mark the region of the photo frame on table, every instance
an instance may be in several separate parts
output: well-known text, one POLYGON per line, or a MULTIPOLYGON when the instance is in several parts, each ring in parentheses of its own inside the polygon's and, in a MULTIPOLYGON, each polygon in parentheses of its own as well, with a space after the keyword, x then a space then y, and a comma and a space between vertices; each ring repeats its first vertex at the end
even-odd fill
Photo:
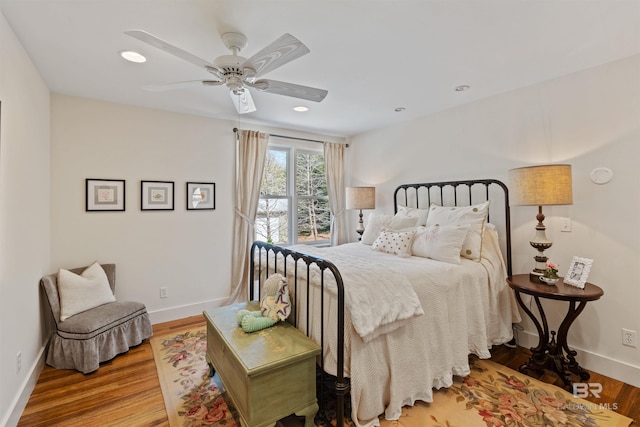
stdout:
POLYGON ((141 210, 174 210, 174 182, 168 181, 141 181, 141 210))
POLYGON ((590 271, 592 266, 593 260, 591 259, 574 256, 569 266, 568 271, 563 280, 567 284, 577 287, 581 289, 584 289, 590 271))
POLYGON ((125 180, 105 179, 88 179, 85 180, 86 199, 85 206, 85 211, 125 211, 125 180))
POLYGON ((187 210, 215 210, 215 183, 203 182, 186 182, 186 196, 187 210))

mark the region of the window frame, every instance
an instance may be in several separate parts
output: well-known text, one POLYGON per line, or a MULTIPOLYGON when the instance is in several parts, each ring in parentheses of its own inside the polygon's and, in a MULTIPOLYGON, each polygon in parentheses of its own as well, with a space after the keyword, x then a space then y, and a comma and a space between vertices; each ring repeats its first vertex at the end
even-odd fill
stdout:
MULTIPOLYGON (((282 151, 286 152, 286 196, 266 195, 261 195, 259 199, 276 199, 287 200, 288 205, 287 218, 288 222, 287 226, 288 242, 276 243, 282 246, 286 246, 302 244, 314 246, 328 246, 330 243, 330 239, 310 241, 298 241, 298 204, 300 200, 325 200, 329 203, 328 193, 326 196, 300 196, 297 194, 296 179, 296 163, 298 154, 307 154, 320 155, 324 158, 324 152, 322 148, 317 148, 317 142, 313 146, 308 143, 285 141, 281 138, 273 137, 271 142, 270 140, 267 150, 282 151)), ((257 238, 257 234, 253 237, 257 238)))

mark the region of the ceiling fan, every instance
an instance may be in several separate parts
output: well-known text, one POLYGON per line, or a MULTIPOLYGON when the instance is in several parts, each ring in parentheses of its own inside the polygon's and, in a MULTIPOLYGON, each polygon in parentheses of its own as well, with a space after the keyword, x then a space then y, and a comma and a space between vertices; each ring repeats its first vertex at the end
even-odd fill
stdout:
POLYGON ((247 46, 247 38, 242 34, 234 32, 224 33, 221 37, 226 47, 231 50, 232 54, 219 56, 213 62, 209 62, 166 42, 143 30, 127 30, 126 34, 204 69, 213 75, 214 79, 179 82, 165 85, 147 86, 148 90, 164 90, 182 88, 194 85, 216 86, 225 85, 229 88, 229 92, 238 113, 243 114, 257 111, 249 89, 253 88, 262 91, 317 102, 322 101, 328 93, 326 90, 268 79, 263 79, 259 77, 308 53, 309 49, 299 40, 290 34, 285 34, 248 59, 237 54, 247 46))

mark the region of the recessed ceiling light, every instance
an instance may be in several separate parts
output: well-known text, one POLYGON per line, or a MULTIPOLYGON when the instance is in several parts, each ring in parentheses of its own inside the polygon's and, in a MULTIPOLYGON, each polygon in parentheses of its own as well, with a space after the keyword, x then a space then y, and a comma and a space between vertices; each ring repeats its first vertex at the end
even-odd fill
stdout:
POLYGON ((136 63, 143 63, 147 61, 146 57, 139 53, 134 51, 121 51, 120 53, 121 57, 128 61, 136 63))
POLYGON ((297 106, 293 108, 294 111, 299 112, 305 112, 309 110, 309 108, 305 106, 297 106))
POLYGON ((460 92, 465 91, 470 89, 470 86, 468 85, 460 85, 456 87, 455 86, 455 91, 460 92))
POLYGON ((396 112, 403 112, 407 109, 404 107, 397 107, 393 110, 396 112))

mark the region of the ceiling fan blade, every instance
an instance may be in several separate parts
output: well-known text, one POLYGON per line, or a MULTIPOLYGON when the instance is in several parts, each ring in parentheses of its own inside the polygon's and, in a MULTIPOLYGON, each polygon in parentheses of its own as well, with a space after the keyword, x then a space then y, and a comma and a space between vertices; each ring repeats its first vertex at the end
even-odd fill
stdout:
POLYGON ((197 66, 207 69, 210 67, 215 69, 215 66, 211 63, 190 53, 168 43, 143 30, 128 30, 124 33, 130 36, 166 52, 189 62, 197 66))
POLYGON ((243 114, 250 113, 256 111, 256 108, 251 95, 248 89, 243 89, 236 94, 233 90, 229 92, 232 100, 236 109, 239 114, 243 114))
POLYGON ((258 84, 264 82, 268 83, 268 87, 262 91, 272 93, 303 99, 316 102, 321 102, 329 92, 326 90, 278 81, 267 79, 262 79, 254 83, 258 84))
POLYGON ((293 36, 287 33, 245 61, 242 68, 252 68, 256 73, 256 77, 267 73, 299 57, 309 53, 309 49, 299 40, 293 36))
POLYGON ((188 81, 171 83, 165 84, 147 85, 141 88, 148 91, 157 92, 180 89, 186 89, 201 86, 208 86, 221 85, 225 83, 221 81, 197 80, 192 81, 188 81))

